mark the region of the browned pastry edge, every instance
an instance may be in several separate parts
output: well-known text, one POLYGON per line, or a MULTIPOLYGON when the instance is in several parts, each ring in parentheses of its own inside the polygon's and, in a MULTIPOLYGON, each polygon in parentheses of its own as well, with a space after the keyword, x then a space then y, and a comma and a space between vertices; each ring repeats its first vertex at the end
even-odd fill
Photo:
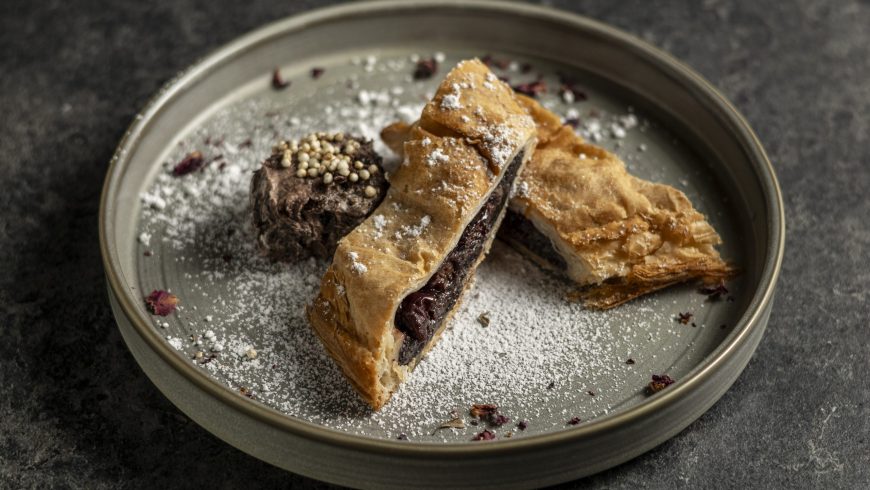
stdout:
POLYGON ((675 285, 699 279, 705 283, 710 283, 731 278, 737 273, 736 269, 727 264, 711 260, 688 264, 684 264, 685 270, 664 269, 657 271, 648 271, 636 266, 630 275, 612 282, 606 282, 569 292, 567 296, 569 300, 581 300, 586 308, 601 310, 610 309, 649 293, 675 285))
MULTIPOLYGON (((535 147, 535 129, 533 121, 517 102, 509 86, 497 80, 481 62, 476 60, 461 63, 445 79, 421 116, 424 123, 412 128, 404 145, 405 161, 392 176, 390 189, 380 207, 363 223, 340 241, 331 265, 323 278, 319 295, 306 309, 309 321, 329 353, 365 401, 376 410, 383 406, 423 355, 418 356, 410 365, 399 365, 396 358, 404 337, 394 324, 395 313, 403 298, 424 285, 458 241, 463 231, 499 182, 502 170, 522 151, 524 156, 519 169, 530 159, 535 147), (410 235, 405 231, 423 222, 428 224, 410 235), (449 101, 461 89, 457 104, 449 101)), ((496 232, 493 228, 463 287, 467 291, 475 269, 491 246, 496 232)), ((427 352, 442 333, 461 301, 462 294, 426 346, 427 352)), ((504 216, 506 208, 496 218, 496 227, 504 216)))
MULTIPOLYGON (((583 287, 568 294, 568 299, 581 301, 590 309, 609 309, 646 294, 677 284, 693 280, 708 282, 729 278, 737 273, 737 269, 720 258, 714 251, 710 256, 692 259, 685 259, 663 264, 632 264, 628 274, 583 287)), ((585 142, 569 127, 563 125, 558 117, 529 97, 518 95, 517 99, 529 112, 535 120, 538 131, 538 149, 568 144, 581 148, 595 157, 617 158, 600 148, 585 142)), ((399 121, 386 127, 381 132, 382 140, 397 154, 402 155, 402 144, 414 126, 399 121)), ((593 234, 573 233, 571 239, 567 241, 575 246, 587 246, 599 240, 616 238, 626 227, 622 225, 615 228, 599 227, 593 234)), ((537 264, 548 270, 560 271, 559 267, 528 248, 516 238, 508 237, 506 242, 537 264)), ((657 224, 635 219, 632 225, 652 230, 657 224)), ((684 194, 669 187, 674 194, 688 202, 684 194)), ((643 181, 641 185, 668 187, 643 181)), ((534 160, 529 165, 530 170, 534 164, 534 160)))

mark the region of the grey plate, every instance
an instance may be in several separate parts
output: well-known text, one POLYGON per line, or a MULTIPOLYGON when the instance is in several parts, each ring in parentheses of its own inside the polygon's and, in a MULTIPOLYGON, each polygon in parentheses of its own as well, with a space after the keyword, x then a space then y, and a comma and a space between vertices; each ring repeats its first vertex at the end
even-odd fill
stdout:
POLYGON ((401 487, 425 482, 427 486, 528 487, 566 481, 610 467, 642 453, 676 434, 713 404, 739 375, 762 336, 782 255, 784 228, 781 198, 771 166, 755 136, 734 108, 700 77, 665 54, 628 35, 586 19, 551 10, 511 3, 359 3, 320 11, 274 23, 227 45, 166 85, 139 116, 119 146, 106 180, 101 209, 101 244, 113 307, 125 341, 148 376, 179 408, 211 432, 252 455, 292 471, 350 486, 401 487), (450 332, 384 412, 372 415, 353 396, 305 326, 298 309, 310 298, 323 265, 271 266, 255 259, 250 249, 245 203, 247 171, 255 168, 277 136, 295 136, 309 130, 347 129, 372 135, 384 122, 408 114, 407 106, 432 92, 439 76, 427 82, 410 82, 410 54, 446 53, 445 68, 460 58, 487 54, 533 64, 533 75, 504 70, 517 82, 541 72, 553 86, 556 73, 569 73, 579 81, 590 100, 569 105, 552 95, 543 99, 559 113, 575 107, 585 123, 597 118, 606 125, 601 144, 621 154, 635 174, 682 188, 725 238, 724 255, 742 267, 743 273, 732 285, 734 302, 708 303, 690 287, 675 288, 607 313, 589 313, 564 304, 557 296, 565 285, 530 266, 504 246, 497 246, 479 273, 475 295, 467 299, 450 332), (512 418, 530 420, 526 432, 501 428, 497 442, 471 443, 469 439, 480 427, 429 432, 454 407, 463 413, 471 402, 497 401, 512 418), (531 350, 521 345, 485 359, 507 376, 491 376, 467 358, 486 346, 527 342, 528 327, 564 336, 568 327, 578 340, 570 345, 550 345, 542 358, 551 364, 511 372, 531 350), (226 170, 211 166, 195 178, 171 179, 167 169, 193 148, 225 155, 226 170), (159 288, 174 290, 182 299, 182 310, 167 319, 153 317, 144 309, 143 294, 159 288), (191 361, 192 353, 209 348, 189 340, 211 329, 225 348, 216 361, 203 366, 191 361), (647 398, 642 391, 651 374, 665 372, 680 380, 660 394, 647 398), (630 108, 642 123, 623 138, 612 138, 611 125, 630 108), (267 83, 275 65, 294 84, 277 93, 267 83), (494 325, 484 331, 473 321, 483 308, 493 308, 494 325), (672 317, 685 309, 696 313, 697 328, 677 324, 672 317), (142 204, 141 194, 158 195, 169 204, 161 211, 142 204), (512 293, 527 303, 513 308, 501 300, 512 293), (256 364, 243 356, 247 344, 259 350, 256 364), (327 68, 318 81, 307 76, 313 66, 327 68), (255 391, 254 401, 239 393, 240 386, 255 391), (582 425, 566 426, 572 415, 584 419, 582 425), (395 441, 397 434, 408 433, 410 441, 395 441), (530 374, 550 373, 536 382, 530 374), (379 60, 366 68, 369 54, 379 60), (532 311, 523 321, 519 309, 532 311))

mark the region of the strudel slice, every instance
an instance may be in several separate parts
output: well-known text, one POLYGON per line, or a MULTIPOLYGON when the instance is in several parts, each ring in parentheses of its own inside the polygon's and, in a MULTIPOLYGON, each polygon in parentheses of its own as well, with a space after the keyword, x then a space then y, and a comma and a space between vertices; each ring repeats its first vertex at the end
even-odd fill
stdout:
POLYGON ((628 173, 623 162, 614 154, 586 142, 569 126, 561 124, 560 118, 530 98, 518 94, 519 99, 537 122, 539 141, 536 153, 522 176, 522 183, 510 204, 511 212, 502 233, 510 243, 540 261, 563 271, 579 285, 589 286, 576 294, 589 306, 602 309, 616 306, 634 298, 671 285, 693 279, 718 280, 731 274, 732 270, 721 258, 715 246, 721 243, 719 235, 700 212, 696 211, 685 194, 672 187, 643 180, 628 173))
MULTIPOLYGON (((720 237, 702 214, 695 210, 685 194, 669 186, 645 181, 629 174, 623 162, 615 155, 597 146, 587 143, 556 115, 528 97, 516 95, 535 121, 538 131, 538 144, 534 155, 522 175, 499 236, 543 267, 563 273, 583 288, 572 294, 591 308, 606 309, 676 283, 699 279, 709 282, 723 279, 733 273, 733 269, 722 260, 715 246, 721 243, 720 237)), ((407 137, 410 126, 398 123, 383 129, 382 138, 395 151, 402 151, 397 143, 407 137)))
POLYGON ((480 61, 472 60, 461 63, 446 76, 404 143, 404 161, 390 177, 391 185, 382 203, 367 220, 340 241, 331 264, 322 281, 320 293, 307 310, 309 321, 329 352, 358 392, 375 409, 380 409, 441 334, 492 241, 506 208, 517 176, 535 148, 535 124, 509 87, 497 79, 480 61))

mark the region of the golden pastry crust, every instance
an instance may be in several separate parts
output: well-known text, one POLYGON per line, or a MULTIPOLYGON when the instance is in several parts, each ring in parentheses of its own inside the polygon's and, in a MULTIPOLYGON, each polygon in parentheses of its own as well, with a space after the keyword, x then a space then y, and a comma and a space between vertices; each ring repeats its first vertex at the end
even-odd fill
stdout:
MULTIPOLYGON (((383 406, 414 365, 401 366, 395 361, 404 336, 394 325, 395 312, 406 295, 421 288, 438 268, 446 255, 455 247, 465 228, 500 180, 500 171, 522 150, 529 159, 535 144, 535 126, 507 85, 498 81, 492 82, 489 70, 477 60, 461 62, 449 73, 423 111, 420 123, 409 131, 404 147, 405 160, 391 178, 391 186, 383 202, 368 219, 339 242, 333 261, 322 281, 320 294, 307 309, 309 321, 331 355, 365 400, 376 410, 383 406)), ((435 341, 443 329, 443 324, 429 344, 435 341)))
POLYGON ((715 246, 721 243, 720 237, 702 214, 695 210, 685 194, 667 185, 645 181, 629 174, 624 164, 616 155, 584 141, 571 127, 562 125, 558 117, 529 97, 517 96, 538 124, 539 143, 534 157, 523 173, 520 190, 511 202, 511 209, 531 220, 538 230, 548 237, 568 264, 568 276, 580 285, 596 285, 575 295, 594 308, 608 308, 672 284, 695 278, 715 279, 727 276, 733 271, 720 257, 715 246))
MULTIPOLYGON (((715 246, 721 243, 720 237, 701 213, 697 212, 684 194, 670 186, 645 181, 629 174, 617 156, 597 146, 587 143, 556 115, 528 97, 517 94, 517 98, 536 122, 538 142, 535 154, 520 177, 519 190, 510 203, 510 208, 532 222, 539 231, 548 237, 567 264, 566 275, 585 288, 569 296, 585 301, 586 306, 601 309, 611 308, 634 298, 677 283, 699 278, 709 282, 733 275, 734 270, 720 258, 715 246)), ((414 127, 403 123, 395 123, 383 129, 381 136, 391 149, 401 154, 400 143, 414 127)), ((508 242, 540 264, 555 266, 527 247, 516 237, 509 237, 508 242)))

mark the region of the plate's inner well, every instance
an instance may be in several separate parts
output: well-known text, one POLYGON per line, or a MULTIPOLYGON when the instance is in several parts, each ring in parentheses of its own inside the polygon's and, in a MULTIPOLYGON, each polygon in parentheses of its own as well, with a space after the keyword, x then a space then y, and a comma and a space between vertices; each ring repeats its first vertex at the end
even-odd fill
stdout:
MULTIPOLYGON (((564 299, 569 283, 542 271, 499 241, 494 245, 445 335, 385 408, 375 414, 362 403, 322 347, 305 320, 304 305, 314 297, 327 264, 311 260, 298 264, 272 264, 256 255, 248 199, 251 176, 280 138, 296 138, 313 131, 339 131, 374 139, 377 149, 395 166, 396 159, 379 140, 378 131, 391 121, 416 119, 443 75, 460 59, 488 54, 483 52, 367 52, 319 66, 283 66, 280 73, 291 85, 279 91, 271 86, 272 73, 264 73, 214 105, 209 113, 191 114, 189 127, 167 145, 143 191, 137 249, 140 292, 167 289, 180 298, 178 312, 166 317, 152 316, 152 324, 182 356, 229 388, 291 416, 338 430, 372 437, 427 442, 467 442, 486 425, 473 425, 467 410, 475 403, 495 403, 511 421, 493 430, 499 439, 570 429, 571 421, 583 423, 643 401, 652 374, 667 374, 678 381, 721 343, 746 308, 740 279, 728 283, 732 294, 711 302, 693 286, 675 287, 606 312, 592 312, 564 299), (202 152, 207 163, 201 170, 175 177, 172 168, 193 151, 202 152), (431 79, 413 80, 417 57, 436 57, 440 68, 431 79), (465 428, 436 428, 458 417, 465 428), (681 312, 694 315, 685 325, 677 320, 681 312), (324 69, 320 77, 311 76, 314 68, 324 69)), ((538 98, 548 107, 574 123, 582 136, 618 154, 636 176, 676 186, 706 215, 724 239, 723 257, 739 265, 745 256, 736 226, 737 218, 727 213, 727 197, 711 171, 712 163, 697 154, 629 96, 588 73, 531 59, 492 52, 492 69, 515 85, 543 78, 548 90, 538 98), (560 77, 569 76, 578 90, 571 96, 560 94, 560 77)))

